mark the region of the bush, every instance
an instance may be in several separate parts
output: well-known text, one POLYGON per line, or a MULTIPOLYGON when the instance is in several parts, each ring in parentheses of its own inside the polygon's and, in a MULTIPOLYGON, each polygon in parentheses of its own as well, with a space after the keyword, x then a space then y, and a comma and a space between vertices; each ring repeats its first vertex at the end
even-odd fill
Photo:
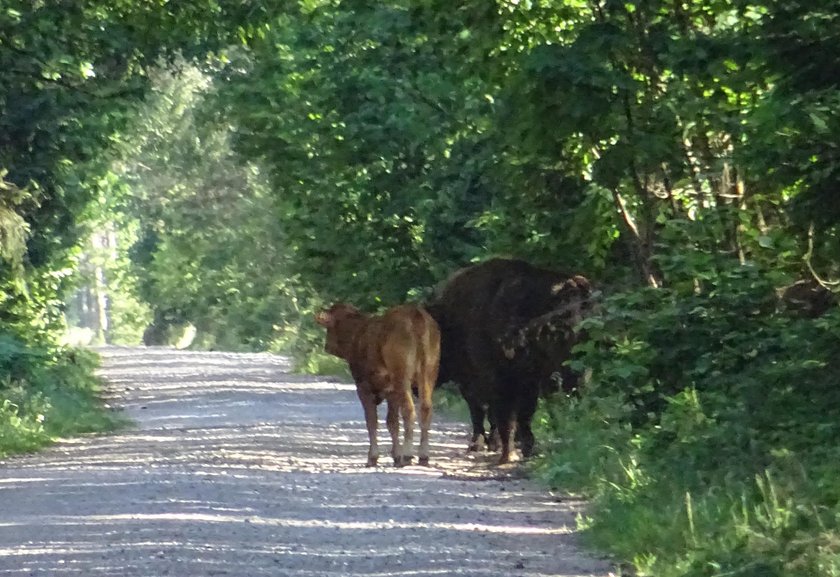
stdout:
POLYGON ((100 398, 101 386, 93 374, 99 358, 92 352, 79 349, 38 346, 26 346, 14 335, 0 334, 0 456, 36 450, 58 437, 111 430, 121 425, 123 421, 120 417, 104 408, 100 398))
POLYGON ((536 468, 550 483, 586 493, 594 499, 587 533, 594 543, 633 563, 639 575, 674 576, 840 576, 840 489, 834 469, 840 457, 840 311, 835 307, 819 318, 798 318, 776 305, 773 275, 748 266, 729 266, 701 287, 639 290, 614 295, 605 301, 600 315, 583 323, 591 338, 577 349, 574 364, 592 369, 594 378, 578 399, 554 400, 541 410, 538 421, 546 452, 536 468))

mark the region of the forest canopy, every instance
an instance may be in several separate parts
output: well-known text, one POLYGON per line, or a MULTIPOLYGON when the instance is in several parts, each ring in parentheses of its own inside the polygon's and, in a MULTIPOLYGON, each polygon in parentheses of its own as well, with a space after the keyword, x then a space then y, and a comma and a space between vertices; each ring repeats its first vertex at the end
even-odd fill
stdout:
POLYGON ((61 343, 69 324, 88 328, 98 342, 172 344, 188 324, 196 330, 195 346, 293 353, 301 370, 327 369, 311 313, 324 303, 343 299, 370 311, 408 300, 421 301, 455 269, 494 255, 509 255, 590 277, 605 297, 573 362, 593 375, 580 397, 547 402, 541 417, 547 453, 538 469, 551 482, 592 496, 591 538, 645 575, 835 575, 840 571, 838 485, 826 463, 838 462, 840 318, 835 296, 840 278, 840 85, 840 6, 830 0, 635 0, 364 1, 304 0, 272 6, 236 0, 181 0, 177 2, 9 0, 0 9, 0 391, 0 419, 29 419, 34 431, 41 406, 27 402, 46 378, 74 390, 91 366, 61 343))

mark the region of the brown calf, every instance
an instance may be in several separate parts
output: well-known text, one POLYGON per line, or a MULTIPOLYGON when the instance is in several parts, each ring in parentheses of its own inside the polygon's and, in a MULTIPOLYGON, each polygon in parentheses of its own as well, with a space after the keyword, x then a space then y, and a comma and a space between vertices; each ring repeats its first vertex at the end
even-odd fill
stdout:
POLYGON ((316 322, 327 328, 325 351, 347 361, 363 407, 370 441, 367 466, 376 466, 379 454, 377 440, 377 407, 383 400, 387 401, 387 426, 392 442, 392 455, 396 467, 411 463, 413 448, 413 423, 415 412, 411 386, 416 387, 420 404, 420 437, 419 463, 427 466, 429 459, 429 431, 432 413, 432 394, 437 377, 440 355, 440 332, 436 322, 424 309, 413 305, 402 305, 390 309, 381 316, 367 316, 349 304, 337 303, 316 315, 316 322), (404 445, 399 444, 399 417, 401 413, 404 427, 404 445))

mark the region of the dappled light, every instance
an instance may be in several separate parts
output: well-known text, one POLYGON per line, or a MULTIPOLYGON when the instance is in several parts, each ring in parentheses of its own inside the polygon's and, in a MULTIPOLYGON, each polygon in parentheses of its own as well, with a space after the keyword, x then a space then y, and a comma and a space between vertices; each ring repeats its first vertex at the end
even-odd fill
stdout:
MULTIPOLYGON (((0 480, 0 575, 541 575, 598 572, 572 553, 574 515, 580 504, 529 488, 516 457, 540 453, 537 473, 547 485, 588 496, 587 542, 634 574, 658 576, 840 577, 840 354, 840 12, 838 0, 696 1, 257 2, 241 0, 73 1, 7 0, 0 13, 0 460, 54 446, 54 438, 120 432, 59 443, 42 456, 8 460, 0 480), (293 375, 289 360, 255 352, 284 351, 308 374, 348 374, 346 360, 327 354, 318 311, 337 300, 374 315, 400 304, 422 304, 442 328, 440 375, 456 383, 474 428, 433 420, 431 466, 394 469, 384 426, 369 446, 355 387, 337 380, 293 375), (491 273, 483 287, 467 290, 460 270, 503 255, 567 278, 532 284, 491 273), (165 348, 107 349, 108 404, 101 403, 95 355, 80 347, 141 344, 165 348), (483 421, 495 423, 501 452, 465 455, 464 445, 487 445, 483 421), (516 409, 518 446, 511 452, 509 410, 516 409), (138 425, 129 429, 111 406, 122 406, 138 425), (188 348, 255 354, 178 352, 188 348)), ((387 376, 371 362, 364 367, 369 382, 387 376)), ((428 416, 428 399, 419 385, 420 413, 428 416)))
POLYGON ((4 575, 250 575, 363 575, 367 576, 498 575, 607 575, 607 564, 590 560, 575 549, 575 518, 580 502, 558 498, 524 480, 518 468, 492 466, 492 456, 464 454, 467 426, 434 416, 431 467, 364 467, 368 440, 354 386, 330 379, 290 374, 287 360, 269 355, 240 355, 153 349, 105 348, 103 376, 113 384, 113 399, 137 425, 114 436, 96 436, 62 442, 42 455, 13 459, 4 464, 0 487, 4 499, 0 521, 0 569, 4 575))

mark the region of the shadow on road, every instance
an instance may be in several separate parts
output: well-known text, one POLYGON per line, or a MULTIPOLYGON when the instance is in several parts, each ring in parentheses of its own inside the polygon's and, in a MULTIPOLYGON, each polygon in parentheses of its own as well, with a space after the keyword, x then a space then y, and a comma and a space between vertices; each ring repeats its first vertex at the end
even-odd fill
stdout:
POLYGON ((581 503, 556 499, 519 478, 485 479, 509 474, 488 464, 489 458, 464 456, 466 426, 434 420, 432 467, 363 468, 368 442, 354 386, 290 373, 287 360, 275 356, 185 352, 166 349, 103 348, 104 374, 123 409, 138 425, 118 435, 67 441, 42 454, 11 460, 0 467, 0 575, 101 576, 208 576, 313 575, 391 576, 608 575, 608 564, 587 557, 574 546, 574 516, 581 503))

